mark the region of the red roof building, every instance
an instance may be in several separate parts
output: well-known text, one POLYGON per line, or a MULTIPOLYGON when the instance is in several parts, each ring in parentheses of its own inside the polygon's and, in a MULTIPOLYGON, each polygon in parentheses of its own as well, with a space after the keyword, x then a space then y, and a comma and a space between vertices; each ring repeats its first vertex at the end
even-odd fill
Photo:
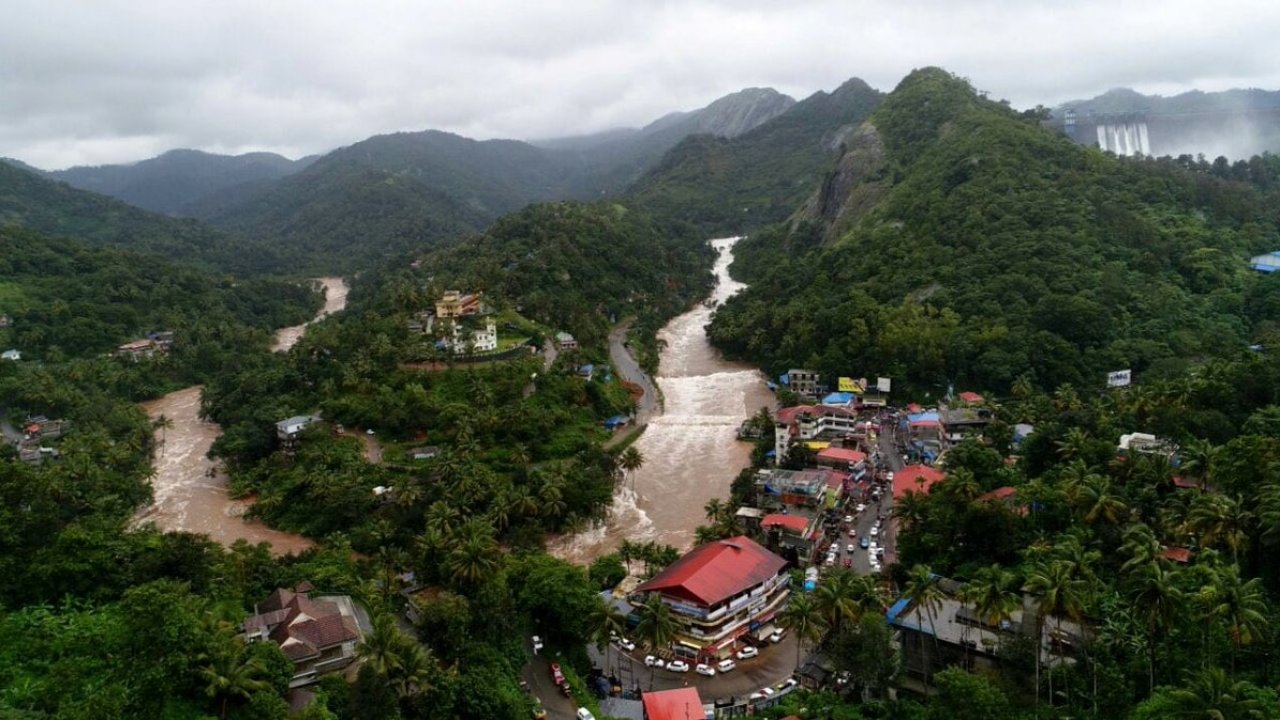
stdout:
POLYGON ((691 687, 662 691, 642 692, 642 701, 645 720, 700 720, 705 717, 702 701, 696 689, 691 687))
POLYGON ((964 403, 970 405, 980 405, 985 403, 985 398, 978 393, 966 391, 958 394, 958 398, 964 403))
POLYGON ((1016 494, 1016 488, 1009 486, 1004 486, 986 493, 976 499, 981 502, 990 502, 1007 500, 1016 494))
POLYGON ((893 496, 895 500, 900 498, 908 492, 921 492, 928 493, 933 484, 945 479, 945 473, 935 468, 923 465, 909 465, 894 473, 893 486, 893 496))
POLYGON ((669 605, 678 624, 675 642, 709 657, 729 657, 737 638, 747 632, 752 622, 765 622, 774 616, 787 597, 789 577, 785 573, 786 561, 749 538, 739 536, 704 544, 694 549, 658 574, 635 589, 639 593, 656 593, 669 605))
POLYGON ((1182 547, 1169 547, 1163 551, 1162 556, 1167 559, 1182 564, 1186 564, 1190 562, 1191 556, 1191 552, 1188 548, 1182 547))
POLYGON ((761 520, 761 527, 767 530, 776 527, 784 528, 796 534, 803 535, 808 528, 810 523, 809 519, 799 515, 779 514, 768 514, 761 520))
POLYGON ((842 468, 866 462, 867 457, 866 453, 846 448, 829 448, 819 451, 816 459, 818 464, 842 468))
POLYGON ((310 599, 311 584, 305 582, 293 590, 279 588, 257 607, 259 613, 246 619, 241 626, 248 642, 271 640, 278 644, 284 655, 295 664, 295 673, 289 687, 300 687, 317 681, 320 675, 343 668, 355 659, 355 647, 362 637, 350 599, 346 596, 333 596, 325 600, 310 599))

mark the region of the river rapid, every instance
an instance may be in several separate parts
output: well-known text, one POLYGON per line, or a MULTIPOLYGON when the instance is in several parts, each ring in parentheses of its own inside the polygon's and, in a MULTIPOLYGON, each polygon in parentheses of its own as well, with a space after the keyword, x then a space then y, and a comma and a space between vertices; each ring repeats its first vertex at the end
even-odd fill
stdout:
MULTIPOLYGON (((192 386, 141 405, 153 421, 162 415, 173 423, 171 428, 156 430, 157 442, 152 480, 154 502, 135 516, 135 524, 153 523, 163 531, 183 531, 208 535, 212 540, 228 546, 241 538, 255 544, 267 541, 276 555, 299 552, 312 546, 312 541, 302 536, 275 530, 259 522, 242 517, 252 502, 229 497, 227 479, 218 466, 207 454, 222 428, 199 417, 201 386, 192 386)), ((340 277, 319 278, 326 291, 325 305, 312 322, 345 307, 348 287, 340 277)), ((278 329, 273 347, 275 351, 286 351, 302 338, 306 324, 278 329)))
MULTIPOLYGON (((549 550, 558 556, 583 565, 618 548, 623 540, 669 544, 686 551, 692 544, 694 528, 707 522, 702 508, 710 498, 727 498, 732 481, 742 469, 749 466, 751 445, 735 439, 740 424, 763 407, 774 408, 775 402, 760 371, 746 364, 726 361, 710 343, 705 332, 713 310, 701 304, 669 322, 657 336, 666 344, 660 355, 660 371, 656 381, 664 397, 664 412, 651 418, 635 446, 644 456, 644 465, 616 491, 608 520, 601 526, 553 542, 549 550)), ((720 254, 713 267, 718 282, 710 297, 717 305, 746 287, 728 276, 737 237, 711 241, 720 254)))

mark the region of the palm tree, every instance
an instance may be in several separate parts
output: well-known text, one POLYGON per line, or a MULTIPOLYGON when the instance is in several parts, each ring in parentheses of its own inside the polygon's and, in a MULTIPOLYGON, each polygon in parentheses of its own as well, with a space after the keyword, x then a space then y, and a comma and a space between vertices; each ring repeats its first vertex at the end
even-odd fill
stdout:
POLYGON ((937 653, 938 644, 934 617, 945 595, 938 583, 938 577, 925 565, 916 565, 908 572, 907 581, 902 595, 919 611, 923 611, 929 623, 930 633, 934 640, 934 653, 925 653, 926 663, 924 680, 927 688, 931 677, 931 664, 933 655, 937 653))
POLYGON ((390 677, 403 664, 403 648, 402 637, 393 615, 387 612, 380 612, 371 617, 372 631, 366 634, 357 647, 357 655, 368 665, 385 677, 390 677))
POLYGON ((1144 567, 1133 589, 1131 600, 1147 631, 1146 636, 1149 653, 1149 693, 1155 690, 1156 638, 1168 638, 1177 618, 1178 609, 1182 606, 1183 596, 1176 583, 1177 578, 1176 571, 1167 570, 1158 563, 1151 563, 1144 567))
POLYGON ((619 465, 627 474, 632 483, 632 489, 634 489, 634 473, 642 467, 645 461, 643 454, 633 445, 626 448, 619 456, 619 465))
POLYGON ((986 625, 997 628, 996 633, 997 643, 1000 637, 1000 629, 1004 621, 1010 620, 1012 613, 1021 606, 1021 596, 1018 592, 1018 579, 1014 573, 1003 568, 998 563, 977 570, 973 579, 965 587, 965 594, 968 602, 972 603, 979 620, 986 625))
POLYGON ((953 497, 965 503, 971 502, 981 495, 982 489, 974 474, 966 468, 957 468, 948 473, 946 481, 942 487, 953 497))
POLYGON ((447 564, 454 581, 469 585, 478 585, 486 578, 491 577, 500 565, 500 556, 498 546, 488 534, 480 533, 468 533, 468 537, 449 554, 447 564))
MULTIPOLYGON (((1066 560, 1055 560, 1035 567, 1027 578, 1024 589, 1039 596, 1037 601, 1036 634, 1037 704, 1039 700, 1040 649, 1043 644, 1043 624, 1046 615, 1055 619, 1057 635, 1061 636, 1061 623, 1064 616, 1077 621, 1081 614, 1088 582, 1078 576, 1078 567, 1066 560)), ((1050 703, 1053 704, 1053 673, 1050 665, 1049 678, 1050 703)))
POLYGON ((1216 720, 1231 720, 1262 717, 1259 701, 1250 697, 1250 684, 1244 681, 1233 682, 1226 672, 1217 666, 1203 670, 1191 680, 1186 687, 1170 690, 1168 696, 1173 716, 1183 718, 1208 718, 1216 720))
POLYGON ((1206 490, 1210 484, 1221 455, 1221 448, 1215 447, 1211 441, 1199 438, 1195 438, 1186 444, 1179 454, 1181 463, 1179 468, 1183 474, 1198 481, 1202 491, 1206 490))
POLYGON ((1201 544, 1207 547, 1223 544, 1233 552, 1233 561, 1238 562, 1239 549, 1249 541, 1248 528, 1252 523, 1253 515, 1245 509, 1240 499, 1232 499, 1221 495, 1205 493, 1196 498, 1189 509, 1186 522, 1187 529, 1197 535, 1201 544))
POLYGON ((819 583, 813 594, 815 605, 823 620, 825 626, 838 636, 846 621, 857 621, 860 617, 861 610, 853 573, 840 568, 828 574, 823 582, 819 583))
POLYGON ((707 519, 714 523, 718 523, 727 508, 723 501, 719 498, 711 498, 704 506, 704 512, 707 519))
POLYGON ((1075 460, 1082 459, 1090 441, 1090 437, 1086 431, 1078 427, 1072 427, 1064 436, 1062 440, 1056 441, 1059 456, 1064 460, 1075 460))
POLYGON ((1079 486, 1076 494, 1078 506, 1084 513, 1083 518, 1087 524, 1093 524, 1099 520, 1103 520, 1114 526, 1128 511, 1128 507, 1123 500, 1112 492, 1110 479, 1100 475, 1089 475, 1079 486))
MULTIPOLYGON (((657 653, 670 647, 678 626, 670 608, 657 593, 650 593, 644 603, 636 609, 640 619, 635 630, 637 635, 653 652, 657 653)), ((650 687, 652 688, 654 668, 651 667, 650 687)))
POLYGON ((778 617, 778 624, 791 631, 796 637, 797 642, 796 653, 796 668, 800 665, 801 647, 807 642, 811 645, 821 639, 828 626, 824 618, 821 607, 810 594, 793 594, 787 606, 778 617))
POLYGON ((895 517, 900 521, 902 530, 908 531, 923 524, 927 518, 928 509, 927 498, 926 494, 915 492, 907 492, 900 498, 895 498, 892 511, 895 517))
POLYGON ((174 428, 174 421, 166 415, 162 413, 152 421, 152 426, 153 430, 158 429, 161 431, 161 438, 160 443, 163 455, 167 446, 166 442, 167 438, 167 429, 174 428))
POLYGON ((228 700, 235 697, 247 700, 253 693, 269 689, 270 685, 263 677, 266 673, 265 667, 255 658, 250 657, 243 652, 243 643, 239 638, 235 639, 206 656, 208 663, 199 670, 200 676, 205 682, 205 693, 211 699, 220 700, 220 717, 225 719, 228 700))
POLYGON ((595 642, 597 650, 602 651, 612 636, 616 634, 620 635, 624 632, 626 625, 626 616, 610 603, 598 599, 587 620, 587 626, 589 630, 589 637, 595 642))
POLYGON ((1127 576, 1157 562, 1161 556, 1162 546, 1149 526, 1139 523, 1128 527, 1123 533, 1120 553, 1130 556, 1121 567, 1121 576, 1127 576))
POLYGON ((630 562, 639 556, 640 549, 638 545, 629 539, 624 539, 621 543, 618 550, 619 557, 625 564, 628 574, 631 574, 630 562))
POLYGON ((1262 637, 1268 626, 1267 613, 1268 609, 1260 578, 1243 581, 1240 576, 1238 566, 1233 564, 1219 568, 1215 581, 1208 589, 1211 600, 1210 611, 1211 617, 1225 622, 1233 644, 1232 667, 1234 672, 1236 656, 1240 648, 1262 637))
POLYGON ((399 666, 393 672, 392 683, 401 699, 429 688, 428 682, 435 669, 435 660, 430 651, 406 636, 401 635, 401 649, 399 666))

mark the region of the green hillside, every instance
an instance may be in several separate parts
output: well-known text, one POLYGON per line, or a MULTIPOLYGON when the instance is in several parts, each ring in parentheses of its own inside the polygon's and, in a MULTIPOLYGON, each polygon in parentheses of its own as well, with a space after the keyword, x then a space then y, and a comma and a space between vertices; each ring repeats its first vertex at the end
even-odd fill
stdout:
MULTIPOLYGON (((1262 192, 1166 161, 1124 161, 1081 148, 1004 105, 983 99, 965 82, 934 68, 908 76, 872 116, 880 166, 856 168, 862 180, 849 187, 841 203, 859 192, 875 200, 852 215, 852 226, 833 244, 824 244, 820 214, 792 228, 776 228, 742 244, 743 269, 755 284, 716 314, 712 339, 732 355, 750 358, 772 371, 810 364, 828 374, 879 373, 937 392, 952 383, 1002 390, 1024 373, 1044 388, 1066 383, 1097 387, 1108 369, 1132 368, 1137 372, 1169 373, 1207 355, 1237 352, 1275 324, 1270 314, 1280 283, 1247 270, 1248 254, 1280 247, 1276 218, 1262 192)), ((842 182, 829 176, 823 190, 842 182)))
POLYGON ((283 179, 241 202, 222 209, 208 220, 227 229, 268 239, 279 252, 295 260, 297 268, 316 273, 339 273, 374 266, 386 258, 413 248, 454 239, 472 231, 493 219, 488 215, 466 206, 441 191, 431 189, 411 177, 383 171, 353 162, 326 159, 295 175, 283 179))
POLYGON ((668 152, 661 162, 635 184, 629 192, 634 201, 656 215, 690 223, 706 234, 730 234, 756 228, 785 219, 810 194, 816 180, 838 155, 842 141, 876 108, 883 96, 859 79, 851 79, 831 93, 820 92, 794 105, 771 120, 732 140, 705 135, 690 136, 668 152))
POLYGON ((118 248, 93 248, 72 240, 47 238, 26 230, 0 228, 0 313, 11 318, 12 327, 0 331, 0 346, 19 349, 27 361, 90 357, 114 350, 120 344, 159 330, 175 332, 175 350, 191 349, 199 354, 203 342, 240 326, 256 329, 265 342, 269 330, 306 321, 318 308, 320 298, 303 285, 269 280, 250 280, 229 284, 194 268, 118 248))
POLYGON ((284 265, 272 249, 258 247, 249 242, 195 221, 169 218, 139 209, 123 202, 48 179, 5 162, 0 162, 0 226, 22 226, 47 235, 72 237, 94 245, 111 245, 157 255, 172 260, 192 263, 206 269, 243 274, 279 270, 284 265))

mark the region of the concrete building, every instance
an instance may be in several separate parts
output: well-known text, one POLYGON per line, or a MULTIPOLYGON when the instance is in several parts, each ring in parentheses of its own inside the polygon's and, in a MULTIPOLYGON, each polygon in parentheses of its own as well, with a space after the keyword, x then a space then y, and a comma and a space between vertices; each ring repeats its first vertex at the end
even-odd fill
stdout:
POLYGON ((472 294, 465 294, 457 290, 445 290, 441 300, 436 303, 436 316, 440 318, 457 318, 484 314, 485 309, 482 300, 482 294, 478 293, 472 294))
POLYGON ((819 392, 819 386, 820 374, 814 371, 805 369, 790 369, 786 374, 784 384, 792 391, 803 396, 816 398, 819 392))
POLYGON ((160 353, 167 351, 167 345, 159 341, 148 338, 144 338, 120 345, 117 350, 117 356, 125 358, 135 362, 139 362, 151 358, 160 353))
POLYGON ((858 436, 865 431, 860 428, 857 413, 851 408, 820 405, 809 406, 803 405, 780 409, 775 416, 775 453, 779 464, 784 460, 792 443, 815 441, 858 436))
POLYGON ((654 577, 636 588, 636 592, 645 599, 655 594, 670 607, 678 626, 673 647, 677 654, 695 658, 714 659, 731 657, 739 638, 769 623, 784 605, 789 593, 789 576, 785 571, 786 561, 749 538, 738 536, 701 545, 688 553, 654 577))
POLYGON ((556 333, 556 340, 559 350, 566 351, 578 349, 578 343, 574 337, 574 336, 566 332, 561 331, 556 333))

